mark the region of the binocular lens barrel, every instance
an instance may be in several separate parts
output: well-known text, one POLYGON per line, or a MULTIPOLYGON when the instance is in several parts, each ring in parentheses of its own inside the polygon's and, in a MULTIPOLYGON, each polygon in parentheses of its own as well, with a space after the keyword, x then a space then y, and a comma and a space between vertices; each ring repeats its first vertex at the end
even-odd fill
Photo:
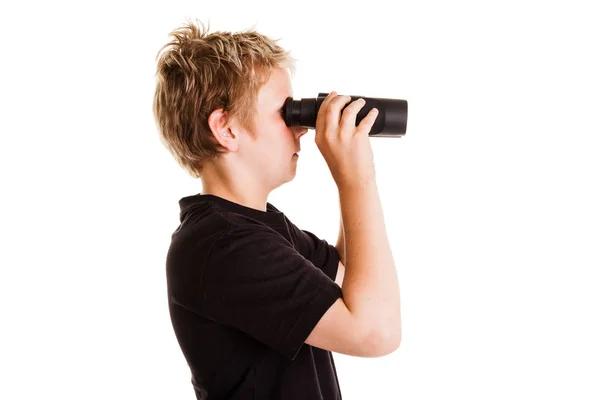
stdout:
MULTIPOLYGON (((401 137, 406 133, 407 119, 407 101, 399 99, 376 98, 372 98, 361 96, 351 96, 351 101, 342 110, 342 111, 353 101, 362 98, 367 102, 358 112, 355 126, 357 126, 372 108, 377 108, 379 112, 375 121, 369 133, 369 136, 385 137, 401 137)), ((324 99, 327 97, 328 93, 319 93, 318 98, 303 98, 299 100, 295 100, 291 97, 287 98, 282 112, 287 126, 298 125, 307 128, 314 129, 316 125, 316 120, 319 109, 324 99)))

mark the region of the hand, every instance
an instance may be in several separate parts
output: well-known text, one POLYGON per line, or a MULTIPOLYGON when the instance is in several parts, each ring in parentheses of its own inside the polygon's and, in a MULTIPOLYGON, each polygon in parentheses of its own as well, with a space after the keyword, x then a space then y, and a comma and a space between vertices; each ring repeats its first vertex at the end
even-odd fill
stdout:
POLYGON ((326 162, 339 189, 351 187, 361 187, 375 178, 375 172, 373 154, 368 134, 378 115, 378 110, 374 108, 365 116, 358 126, 356 126, 356 116, 365 104, 364 99, 357 99, 350 104, 341 112, 342 108, 351 101, 351 96, 339 96, 334 90, 323 101, 318 111, 315 128, 315 141, 326 162))

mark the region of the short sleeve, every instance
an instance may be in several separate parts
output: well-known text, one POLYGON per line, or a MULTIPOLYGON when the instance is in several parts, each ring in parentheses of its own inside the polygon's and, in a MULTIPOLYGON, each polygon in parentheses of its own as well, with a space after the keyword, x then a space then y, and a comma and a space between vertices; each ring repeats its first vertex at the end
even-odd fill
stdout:
POLYGON ((306 230, 301 230, 301 233, 305 238, 308 245, 307 257, 314 265, 323 270, 323 271, 330 279, 335 280, 338 268, 338 264, 340 260, 339 254, 335 246, 328 243, 325 239, 321 239, 311 232, 306 230))
POLYGON ((209 318, 217 322, 240 330, 277 351, 289 359, 294 360, 297 354, 314 327, 326 312, 342 294, 341 288, 320 269, 299 253, 288 240, 276 231, 266 226, 249 225, 232 226, 212 243, 202 278, 202 312, 209 318))

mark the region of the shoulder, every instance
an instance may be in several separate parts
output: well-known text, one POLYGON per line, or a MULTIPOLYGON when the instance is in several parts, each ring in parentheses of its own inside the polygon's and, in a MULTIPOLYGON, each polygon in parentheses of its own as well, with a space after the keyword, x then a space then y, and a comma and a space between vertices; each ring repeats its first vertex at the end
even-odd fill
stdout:
POLYGON ((208 202, 195 206, 186 213, 186 217, 181 223, 178 231, 183 231, 192 233, 197 237, 201 237, 207 235, 214 237, 255 230, 265 230, 268 226, 254 219, 238 213, 232 212, 216 204, 208 202))
POLYGON ((173 235, 167 254, 167 270, 188 270, 193 274, 204 274, 203 270, 216 266, 219 269, 227 270, 232 265, 270 256, 277 257, 296 252, 290 242, 275 230, 266 225, 245 216, 227 211, 212 205, 202 205, 190 210, 178 229, 173 235))

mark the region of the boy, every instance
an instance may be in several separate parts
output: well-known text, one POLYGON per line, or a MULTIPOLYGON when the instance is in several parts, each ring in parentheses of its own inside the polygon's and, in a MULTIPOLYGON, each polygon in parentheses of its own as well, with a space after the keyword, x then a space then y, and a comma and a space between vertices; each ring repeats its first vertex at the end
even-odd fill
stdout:
POLYGON ((208 29, 190 23, 170 33, 174 39, 159 51, 153 111, 163 142, 182 167, 202 181, 203 193, 180 199, 180 226, 174 231, 166 260, 169 311, 176 337, 192 373, 191 379, 197 399, 342 399, 331 351, 362 357, 379 357, 398 349, 401 336, 399 286, 384 224, 368 133, 376 117, 376 109, 355 126, 356 115, 365 102, 358 100, 342 109, 351 99, 332 92, 321 104, 315 127, 315 141, 327 163, 339 190, 342 219, 337 247, 298 227, 266 199, 271 191, 294 178, 304 128, 286 126, 281 111, 287 97, 293 97, 288 71, 294 74, 294 60, 273 40, 254 31, 208 33, 208 29))

